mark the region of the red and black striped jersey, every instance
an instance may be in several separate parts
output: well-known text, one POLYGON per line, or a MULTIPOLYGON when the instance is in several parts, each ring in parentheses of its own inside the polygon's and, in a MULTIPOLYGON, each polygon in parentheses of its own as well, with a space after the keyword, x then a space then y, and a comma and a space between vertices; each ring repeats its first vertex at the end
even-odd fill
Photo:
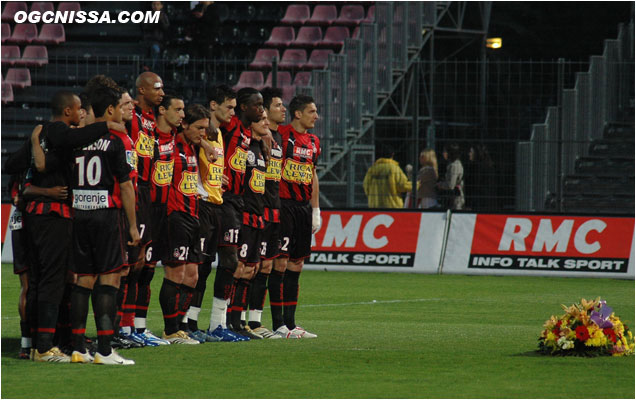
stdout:
POLYGON ((314 170, 320 151, 320 145, 318 137, 310 133, 297 133, 290 124, 283 126, 279 126, 279 131, 281 135, 283 156, 280 189, 280 198, 292 200, 305 203, 311 199, 312 191, 312 183, 314 170))
POLYGON ((131 169, 126 159, 126 151, 125 146, 118 133, 114 131, 110 132, 89 145, 73 151, 73 164, 72 205, 74 209, 83 210, 92 210, 108 208, 121 208, 122 204, 120 190, 120 183, 129 181, 131 169))
POLYGON ((133 184, 136 194, 137 188, 138 173, 137 168, 137 154, 134 148, 134 144, 131 138, 126 134, 115 131, 111 132, 120 138, 124 146, 126 157, 126 161, 129 165, 130 169, 129 177, 133 184))
POLYGON ((282 141, 280 133, 277 131, 273 130, 271 131, 273 139, 271 146, 271 154, 267 166, 265 190, 264 200, 265 212, 264 216, 266 221, 279 222, 276 211, 280 209, 280 203, 279 188, 282 170, 282 155, 283 157, 281 142, 282 141))
POLYGON ((251 136, 251 130, 243 126, 238 117, 234 116, 228 124, 221 125, 221 130, 225 149, 224 153, 225 157, 224 175, 228 178, 228 185, 223 187, 226 193, 231 193, 237 195, 242 194, 247 154, 250 146, 251 136))
POLYGON ((252 140, 247 153, 246 165, 246 169, 244 177, 243 200, 244 206, 243 210, 244 218, 244 223, 259 228, 263 228, 262 217, 264 210, 264 201, 266 174, 267 168, 260 141, 252 140))
POLYGON ((153 158, 155 137, 154 138, 155 120, 155 116, 153 111, 144 111, 139 107, 135 105, 130 135, 137 153, 138 161, 138 176, 141 184, 148 184, 150 177, 151 167, 153 158))
POLYGON ((158 128, 155 128, 155 138, 156 136, 154 155, 152 166, 150 193, 151 201, 154 203, 167 204, 169 192, 172 181, 173 175, 175 151, 175 144, 176 128, 168 133, 160 131, 158 128))
POLYGON ((198 199, 197 195, 198 167, 196 152, 192 145, 186 143, 181 134, 175 137, 174 156, 174 167, 172 181, 168 197, 167 212, 168 215, 175 211, 184 212, 198 219, 198 199))

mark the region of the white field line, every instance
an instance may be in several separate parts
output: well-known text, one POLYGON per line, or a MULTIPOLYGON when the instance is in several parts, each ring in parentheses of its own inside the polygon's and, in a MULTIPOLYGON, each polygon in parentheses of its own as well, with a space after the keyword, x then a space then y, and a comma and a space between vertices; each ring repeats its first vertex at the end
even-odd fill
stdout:
MULTIPOLYGON (((361 305, 370 305, 389 304, 410 303, 443 301, 445 299, 437 298, 421 298, 419 299, 405 299, 383 300, 375 300, 360 302, 339 303, 327 304, 300 304, 299 307, 302 308, 337 307, 343 307, 361 305)), ((19 319, 19 315, 13 316, 3 316, 2 320, 14 320, 19 319)), ((147 310, 149 314, 160 314, 161 310, 157 307, 154 309, 147 310)), ((264 307, 267 311, 270 307, 264 307)), ((204 306, 202 312, 206 309, 204 306)))

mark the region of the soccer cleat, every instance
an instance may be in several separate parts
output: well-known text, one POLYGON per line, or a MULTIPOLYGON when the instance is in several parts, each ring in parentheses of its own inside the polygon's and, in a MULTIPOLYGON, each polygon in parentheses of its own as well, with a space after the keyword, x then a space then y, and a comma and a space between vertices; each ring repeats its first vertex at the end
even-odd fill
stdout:
POLYGON ((94 361, 94 357, 90 355, 91 354, 87 351, 84 352, 86 353, 82 353, 78 351, 73 351, 71 357, 71 363, 91 363, 94 361))
POLYGON ((132 340, 122 336, 117 335, 112 338, 111 342, 111 346, 114 348, 119 349, 123 349, 138 348, 143 347, 143 344, 140 344, 132 340))
POLYGON ((170 344, 170 342, 166 340, 160 338, 156 336, 150 331, 146 328, 143 333, 136 335, 140 335, 144 340, 144 344, 147 346, 168 345, 170 344))
POLYGON ((143 347, 148 346, 152 347, 154 346, 158 346, 158 344, 152 343, 153 344, 148 344, 145 339, 143 335, 138 333, 134 332, 127 334, 120 330, 119 332, 119 336, 137 344, 139 345, 136 347, 143 347))
POLYGON ((101 355, 98 351, 95 355, 93 363, 95 364, 110 365, 133 365, 136 363, 132 360, 123 358, 113 349, 111 349, 111 353, 107 356, 101 355))
POLYGON ((246 326, 242 328, 237 332, 240 334, 251 339, 259 340, 264 338, 262 336, 254 332, 249 326, 246 326))
POLYGON ((199 330, 197 331, 204 335, 206 343, 207 342, 217 342, 221 341, 221 339, 215 336, 209 335, 208 332, 201 330, 199 330))
POLYGON ((301 338, 317 338, 317 335, 306 331, 302 328, 298 326, 295 327, 295 328, 290 331, 289 332, 287 336, 287 337, 291 339, 296 338, 300 339, 301 338))
POLYGON ((189 331, 185 331, 188 336, 192 339, 199 341, 200 343, 204 343, 207 341, 206 338, 207 335, 202 331, 201 330, 193 331, 187 330, 189 331))
POLYGON ((22 347, 20 350, 18 358, 26 360, 30 359, 31 348, 26 348, 22 347))
POLYGON ((232 342, 245 341, 250 339, 239 335, 232 331, 228 329, 224 329, 221 325, 218 325, 217 328, 212 331, 207 331, 208 335, 219 339, 219 341, 226 342, 232 342))
POLYGON ((39 362, 46 362, 69 363, 72 359, 67 355, 61 352, 58 347, 54 347, 49 350, 43 353, 41 353, 36 349, 34 353, 33 360, 39 362))
POLYGON ((271 339, 286 339, 288 338, 289 330, 285 325, 281 325, 276 331, 275 330, 271 339))
POLYGON ((166 335, 164 331, 162 338, 166 340, 172 344, 181 344, 196 345, 201 343, 197 340, 191 339, 184 331, 180 330, 172 334, 166 335))
POLYGON ((266 338, 271 338, 274 334, 273 332, 263 326, 260 326, 260 327, 253 329, 252 328, 252 332, 256 334, 261 336, 263 338, 268 339, 266 338))

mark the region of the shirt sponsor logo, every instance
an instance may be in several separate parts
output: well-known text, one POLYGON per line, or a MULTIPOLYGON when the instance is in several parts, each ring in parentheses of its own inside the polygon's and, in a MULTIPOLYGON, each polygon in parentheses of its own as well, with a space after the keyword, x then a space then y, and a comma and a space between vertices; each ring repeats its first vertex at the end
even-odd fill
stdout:
POLYGON ((22 229, 23 225, 22 220, 22 214, 18 209, 14 209, 13 213, 11 215, 9 222, 9 229, 13 231, 14 230, 18 230, 22 229))
POLYGON ((160 155, 164 155, 172 153, 174 150, 174 141, 170 141, 170 142, 162 144, 161 143, 158 147, 160 155))
POLYGON ((181 180, 179 183, 179 191, 187 196, 193 196, 197 194, 197 172, 184 171, 182 175, 181 180))
POLYGON ((247 157, 247 152, 243 149, 237 147, 234 154, 232 156, 229 161, 229 165, 231 169, 237 172, 243 173, 245 172, 247 157))
MULTIPOLYGON (((151 120, 149 120, 142 116, 141 118, 141 122, 142 128, 146 131, 151 131, 155 129, 155 122, 151 120)), ((140 131, 139 133, 141 134, 142 132, 140 131)))
POLYGON ((266 180, 272 180, 278 182, 280 181, 282 172, 282 162, 280 159, 270 158, 270 159, 267 165, 266 180))
POLYGON ((221 188, 222 184, 223 168, 215 164, 209 164, 208 171, 206 175, 206 184, 212 188, 221 188))
POLYGON ((314 149, 304 148, 305 147, 294 146, 293 150, 293 154, 295 157, 299 157, 308 159, 312 159, 314 151, 314 149))
POLYGON ((252 175, 249 182, 250 189, 255 193, 260 194, 264 194, 265 190, 265 172, 255 169, 252 171, 252 175))
POLYGON ((144 157, 153 157, 154 153, 154 139, 146 134, 142 131, 139 131, 139 135, 135 144, 135 149, 139 156, 144 157))
POLYGON ((73 208, 81 210, 93 210, 100 209, 109 208, 109 194, 107 190, 85 190, 73 189, 73 208))
POLYGON ((156 160, 154 166, 154 172, 152 177, 152 181, 155 185, 160 186, 165 186, 170 185, 173 176, 174 164, 174 160, 166 161, 156 160))
POLYGON ((301 163, 295 160, 289 159, 285 160, 284 168, 281 175, 284 180, 293 183, 303 184, 307 185, 311 184, 313 177, 313 165, 309 163, 301 163))

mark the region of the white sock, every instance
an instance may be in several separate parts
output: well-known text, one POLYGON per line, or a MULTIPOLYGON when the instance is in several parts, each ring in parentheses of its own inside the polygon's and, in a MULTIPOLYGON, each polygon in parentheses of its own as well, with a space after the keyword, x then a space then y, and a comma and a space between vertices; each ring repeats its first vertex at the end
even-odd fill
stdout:
POLYGON ((188 319, 196 321, 198 321, 198 317, 201 310, 201 308, 199 307, 190 306, 188 310, 186 315, 188 319))
POLYGON ((128 326, 123 326, 125 327, 121 327, 121 331, 124 335, 128 336, 131 335, 132 331, 132 327, 128 326))
POLYGON ((187 325, 188 320, 187 313, 185 314, 184 315, 181 322, 184 323, 186 323, 187 325))
POLYGON ((224 330, 226 328, 226 320, 227 304, 226 300, 213 297, 212 307, 210 319, 210 330, 216 329, 220 324, 224 330))
POLYGON ((134 319, 134 325, 136 329, 145 329, 146 327, 146 318, 142 318, 136 317, 134 319))
POLYGON ((241 321, 245 321, 246 319, 246 311, 244 310, 245 311, 241 311, 241 321))
POLYGON ((26 337, 21 337, 21 347, 24 348, 28 348, 32 347, 32 338, 26 337))
POLYGON ((261 319, 263 311, 261 310, 260 310, 253 309, 249 310, 249 322, 256 322, 261 323, 261 319))

